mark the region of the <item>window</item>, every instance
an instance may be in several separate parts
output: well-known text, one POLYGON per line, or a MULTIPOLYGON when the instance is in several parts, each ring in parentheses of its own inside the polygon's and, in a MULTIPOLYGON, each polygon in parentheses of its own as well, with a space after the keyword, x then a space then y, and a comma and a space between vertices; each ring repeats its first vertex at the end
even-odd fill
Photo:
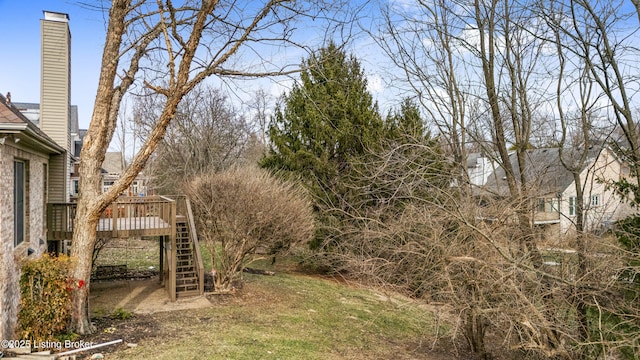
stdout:
POLYGON ((103 181, 103 187, 102 191, 103 193, 107 191, 114 183, 114 181, 103 181))
POLYGON ((569 197, 569 215, 571 216, 575 216, 576 214, 576 197, 572 196, 573 197, 569 197))
POLYGON ((537 204, 536 208, 537 212, 542 213, 549 213, 558 212, 559 210, 559 202, 557 198, 551 198, 543 199, 545 198, 540 198, 537 200, 537 204))
POLYGON ((14 160, 14 197, 13 204, 14 226, 14 246, 17 246, 24 242, 24 241, 27 236, 27 230, 28 200, 28 182, 27 163, 22 160, 14 160))
POLYGON ((600 204, 599 198, 599 194, 594 194, 596 195, 591 195, 591 203, 590 201, 591 206, 599 206, 600 204))
POLYGON ((73 180, 73 185, 72 189, 73 193, 74 196, 78 196, 79 192, 79 180, 73 180))

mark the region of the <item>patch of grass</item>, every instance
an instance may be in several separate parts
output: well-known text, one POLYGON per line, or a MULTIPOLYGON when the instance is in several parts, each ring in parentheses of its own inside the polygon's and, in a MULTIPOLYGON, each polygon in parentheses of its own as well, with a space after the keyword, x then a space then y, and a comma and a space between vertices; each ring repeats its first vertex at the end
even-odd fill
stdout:
POLYGON ((245 274, 245 286, 236 296, 213 297, 214 306, 210 308, 159 313, 153 315, 160 327, 157 331, 164 336, 141 340, 135 348, 120 348, 112 357, 120 359, 173 359, 177 358, 208 359, 366 359, 380 358, 408 359, 429 358, 426 354, 416 350, 419 344, 434 334, 434 322, 431 312, 413 301, 399 297, 387 297, 373 291, 353 287, 330 280, 308 276, 281 274, 266 276, 245 274))
POLYGON ((152 238, 139 238, 113 239, 108 242, 100 252, 96 260, 96 265, 126 265, 127 269, 144 270, 148 270, 150 267, 159 268, 159 240, 156 236, 152 238))
POLYGON ((121 307, 117 307, 111 314, 111 318, 121 320, 126 320, 132 318, 134 314, 131 312, 126 310, 121 307))

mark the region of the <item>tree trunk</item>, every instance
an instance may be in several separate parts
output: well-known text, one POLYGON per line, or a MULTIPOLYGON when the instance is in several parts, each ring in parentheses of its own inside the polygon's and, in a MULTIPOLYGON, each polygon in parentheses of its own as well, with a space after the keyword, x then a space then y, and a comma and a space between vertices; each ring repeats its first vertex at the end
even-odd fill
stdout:
POLYGON ((479 314, 475 307, 468 311, 465 326, 465 332, 472 352, 479 355, 480 359, 487 360, 491 359, 491 355, 486 350, 484 339, 486 328, 483 316, 479 314))
POLYGON ((96 239, 96 231, 97 221, 85 221, 87 222, 78 223, 75 229, 72 250, 72 256, 76 265, 72 268, 71 276, 75 284, 80 284, 74 289, 73 296, 73 313, 72 325, 73 331, 79 334, 87 334, 93 331, 90 321, 89 306, 88 302, 90 281, 92 266, 92 259, 93 249, 96 239))
POLYGON ((100 172, 101 160, 99 156, 95 154, 96 148, 87 147, 79 168, 81 183, 81 191, 77 206, 76 215, 74 222, 74 231, 72 240, 71 255, 74 260, 74 265, 69 274, 77 285, 73 293, 73 304, 71 329, 78 334, 87 334, 93 331, 90 321, 88 298, 93 259, 93 253, 97 238, 96 231, 101 214, 106 206, 105 202, 100 202, 102 176, 100 172))

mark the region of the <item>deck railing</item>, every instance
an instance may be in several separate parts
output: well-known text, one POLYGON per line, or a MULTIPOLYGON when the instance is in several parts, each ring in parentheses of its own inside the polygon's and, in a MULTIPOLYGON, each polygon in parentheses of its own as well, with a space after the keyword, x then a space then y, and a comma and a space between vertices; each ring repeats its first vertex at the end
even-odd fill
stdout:
POLYGON ((190 235, 194 252, 198 266, 198 276, 200 295, 204 294, 204 269, 203 260, 201 255, 200 248, 195 225, 195 222, 189 199, 185 197, 186 208, 189 221, 190 231, 190 235))
POLYGON ((47 240, 70 240, 72 236, 76 211, 77 203, 47 203, 47 240))
MULTIPOLYGON (((160 196, 153 196, 149 197, 121 197, 107 207, 101 216, 97 226, 98 237, 110 237, 114 238, 132 236, 150 236, 171 235, 171 225, 176 213, 176 201, 169 198, 160 196)), ((47 208, 47 240, 71 240, 74 228, 77 203, 48 203, 47 208)))
POLYGON ((552 212, 536 212, 534 215, 534 223, 541 222, 552 222, 556 221, 559 222, 560 220, 560 212, 558 211, 554 211, 552 212))

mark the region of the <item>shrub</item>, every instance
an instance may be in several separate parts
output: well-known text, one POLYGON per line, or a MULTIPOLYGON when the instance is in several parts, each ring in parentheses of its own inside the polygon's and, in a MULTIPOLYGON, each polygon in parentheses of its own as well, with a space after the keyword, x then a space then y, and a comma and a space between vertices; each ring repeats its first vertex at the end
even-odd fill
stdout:
POLYGON ((267 171, 254 167, 241 167, 196 177, 185 186, 185 190, 193 205, 199 234, 203 239, 211 258, 215 271, 215 290, 226 290, 230 289, 239 272, 250 262, 250 255, 260 251, 271 254, 276 254, 288 250, 291 246, 309 241, 313 235, 314 223, 311 204, 301 188, 290 182, 284 182, 271 175, 267 171))
POLYGON ((71 291, 76 286, 83 286, 83 283, 75 284, 68 276, 68 270, 71 264, 70 258, 63 255, 56 257, 45 255, 40 258, 23 263, 20 280, 21 298, 20 309, 18 314, 19 332, 19 338, 40 342, 54 340, 66 330, 71 311, 71 291))

